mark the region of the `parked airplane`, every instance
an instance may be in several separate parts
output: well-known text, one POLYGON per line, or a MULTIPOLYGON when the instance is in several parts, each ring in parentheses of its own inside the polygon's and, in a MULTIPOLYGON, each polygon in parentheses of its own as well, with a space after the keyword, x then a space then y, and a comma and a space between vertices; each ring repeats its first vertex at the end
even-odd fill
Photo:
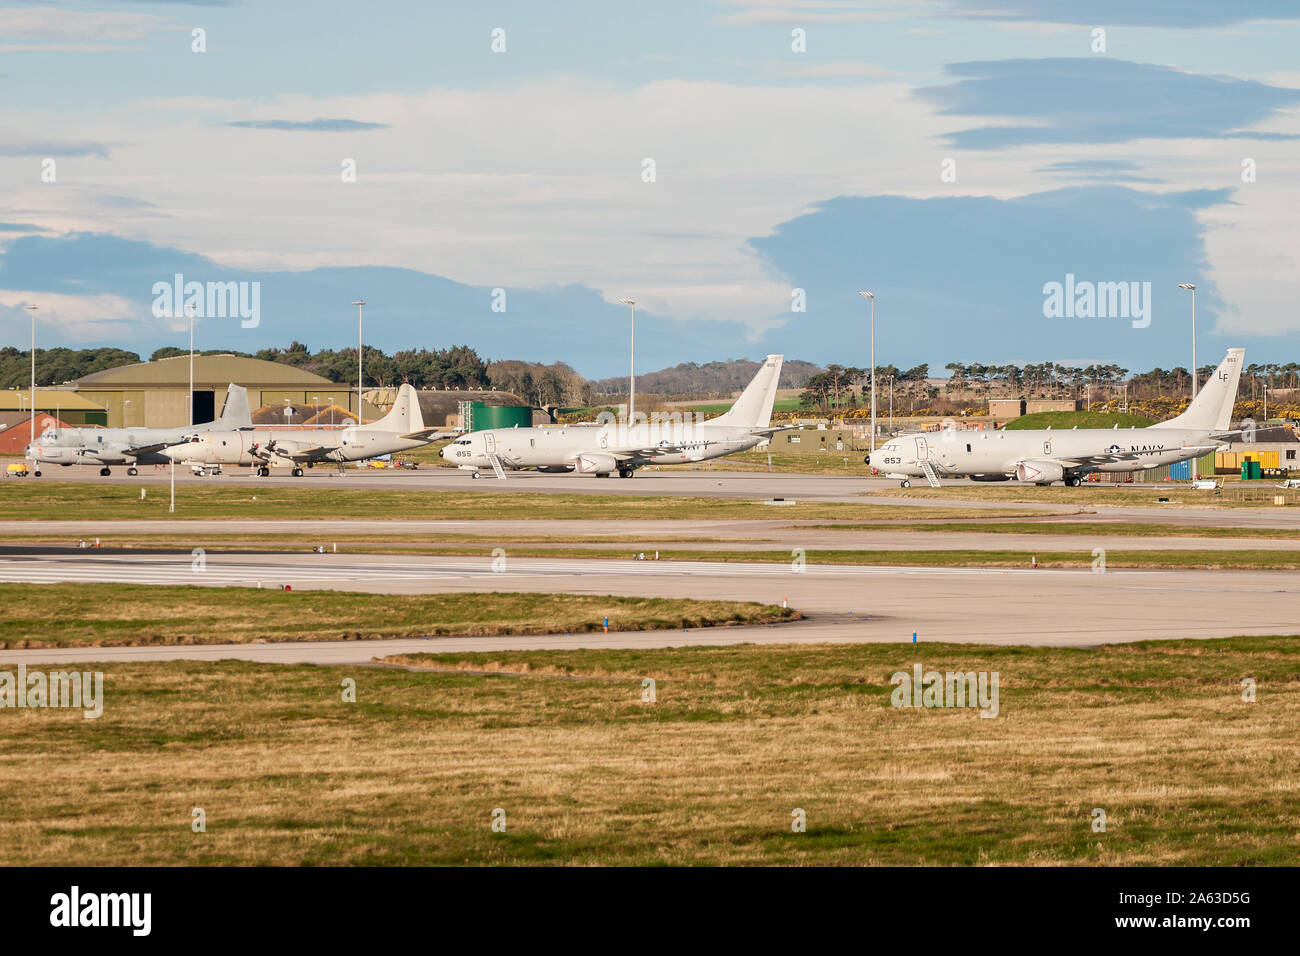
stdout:
POLYGON ((501 479, 507 470, 535 469, 551 472, 572 472, 607 477, 614 472, 626 479, 646 464, 676 464, 706 460, 746 450, 769 438, 779 427, 769 427, 783 359, 782 355, 770 355, 730 409, 721 416, 704 422, 649 422, 630 424, 581 424, 562 426, 482 430, 458 438, 443 449, 440 456, 478 475, 478 469, 491 467, 501 479))
POLYGON ((406 383, 399 389, 396 401, 385 417, 375 422, 338 429, 276 429, 256 428, 233 431, 211 431, 195 436, 160 453, 179 462, 202 465, 250 465, 260 477, 269 475, 271 467, 291 467, 293 476, 301 477, 304 466, 311 467, 318 463, 357 461, 418 447, 436 439, 437 429, 425 428, 416 390, 406 383))
POLYGON ((900 478, 902 487, 910 487, 910 477, 924 477, 936 487, 940 477, 965 476, 978 481, 1020 480, 1045 486, 1059 480, 1070 486, 1078 486, 1089 472, 1126 472, 1156 467, 1195 458, 1212 451, 1238 433, 1229 430, 1245 349, 1229 349, 1225 358, 1185 412, 1171 420, 1144 428, 1106 429, 961 431, 950 429, 937 433, 912 433, 893 439, 863 460, 891 478, 900 478))
POLYGON ((110 465, 128 465, 127 474, 138 475, 137 465, 166 464, 171 460, 161 454, 162 449, 186 439, 187 435, 219 428, 228 429, 248 428, 252 425, 246 389, 232 383, 228 387, 226 400, 219 418, 213 422, 176 428, 49 428, 24 450, 26 458, 38 463, 33 475, 40 476, 39 462, 65 466, 76 464, 99 464, 102 476, 110 475, 110 465))

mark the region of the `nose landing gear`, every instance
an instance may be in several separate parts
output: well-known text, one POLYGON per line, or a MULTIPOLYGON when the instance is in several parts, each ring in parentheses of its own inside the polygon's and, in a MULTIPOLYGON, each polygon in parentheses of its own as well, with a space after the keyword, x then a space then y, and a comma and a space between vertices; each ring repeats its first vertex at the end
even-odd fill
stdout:
POLYGON ((905 488, 910 488, 911 484, 910 480, 905 478, 900 481, 900 487, 905 488))

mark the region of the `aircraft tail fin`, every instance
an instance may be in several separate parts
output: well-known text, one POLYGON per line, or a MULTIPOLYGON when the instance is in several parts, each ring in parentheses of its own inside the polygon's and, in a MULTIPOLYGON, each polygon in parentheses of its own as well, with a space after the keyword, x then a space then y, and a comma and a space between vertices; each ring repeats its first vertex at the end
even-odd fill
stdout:
POLYGON ((219 418, 218 423, 230 429, 250 428, 252 424, 247 389, 232 383, 228 387, 226 398, 219 418))
POLYGON ((1243 367, 1245 348, 1231 348, 1223 361, 1199 390, 1195 399, 1183 413, 1171 420, 1161 423, 1160 427, 1189 429, 1203 431, 1224 431, 1229 427, 1237 395, 1239 379, 1243 367))
POLYGON ((425 426, 417 392, 413 386, 408 383, 399 388, 395 402, 384 417, 360 427, 365 430, 391 432, 403 435, 424 431, 425 426))
POLYGON ((716 424, 755 428, 767 428, 770 423, 772 409, 778 388, 783 355, 768 355, 764 363, 733 405, 726 413, 708 422, 716 424))

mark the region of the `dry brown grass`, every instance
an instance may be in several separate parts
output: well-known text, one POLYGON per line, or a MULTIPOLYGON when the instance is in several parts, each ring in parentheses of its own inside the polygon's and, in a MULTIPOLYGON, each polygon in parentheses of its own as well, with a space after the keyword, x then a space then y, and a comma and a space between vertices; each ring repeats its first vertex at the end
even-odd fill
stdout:
POLYGON ((621 631, 765 623, 799 618, 797 610, 748 602, 647 598, 551 593, 469 593, 430 595, 379 595, 326 590, 299 592, 265 589, 71 583, 41 585, 39 601, 26 600, 31 594, 28 585, 0 584, 0 600, 13 610, 0 621, 0 649, 51 646, 117 646, 365 639, 451 635, 582 633, 602 630, 607 617, 613 631, 621 631))
POLYGON ((0 711, 0 770, 11 784, 0 807, 0 863, 416 864, 495 863, 1080 864, 1293 864, 1300 856, 1300 639, 1245 638, 1222 641, 1128 645, 1089 651, 932 645, 792 646, 460 654, 411 659, 446 671, 181 663, 104 665, 107 703, 99 721, 60 711, 0 711), (917 662, 937 670, 999 670, 1001 716, 982 720, 971 710, 896 710, 889 705, 890 675, 917 662), (498 806, 507 814, 507 832, 492 833, 489 814, 498 806), (1091 812, 1099 806, 1109 815, 1105 834, 1091 831, 1091 812), (641 702, 643 677, 656 678, 658 703, 641 702), (1258 680, 1258 702, 1242 702, 1240 680, 1258 680), (207 811, 207 833, 190 832, 192 808, 207 811), (356 679, 357 703, 340 700, 343 679, 356 679), (807 833, 791 832, 793 809, 807 811, 807 833))

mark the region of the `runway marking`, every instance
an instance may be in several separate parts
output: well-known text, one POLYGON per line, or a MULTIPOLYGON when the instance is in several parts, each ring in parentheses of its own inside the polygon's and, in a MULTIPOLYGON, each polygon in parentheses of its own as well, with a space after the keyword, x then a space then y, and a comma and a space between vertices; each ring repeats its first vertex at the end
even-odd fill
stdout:
MULTIPOLYGON (((487 559, 479 563, 400 564, 372 563, 331 566, 327 557, 318 565, 210 561, 203 572, 192 571, 190 557, 162 558, 85 558, 79 557, 0 558, 0 581, 16 583, 91 582, 170 584, 213 582, 248 583, 259 579, 274 586, 281 583, 444 580, 471 577, 505 581, 536 577, 613 575, 786 577, 797 573, 784 563, 577 560, 557 561, 530 559, 498 573, 487 559)), ((809 564, 798 574, 815 578, 858 578, 866 576, 953 576, 1028 575, 1050 577, 1092 575, 1091 569, 923 567, 809 564)), ((1117 573, 1145 575, 1159 572, 1137 570, 1117 573)))

